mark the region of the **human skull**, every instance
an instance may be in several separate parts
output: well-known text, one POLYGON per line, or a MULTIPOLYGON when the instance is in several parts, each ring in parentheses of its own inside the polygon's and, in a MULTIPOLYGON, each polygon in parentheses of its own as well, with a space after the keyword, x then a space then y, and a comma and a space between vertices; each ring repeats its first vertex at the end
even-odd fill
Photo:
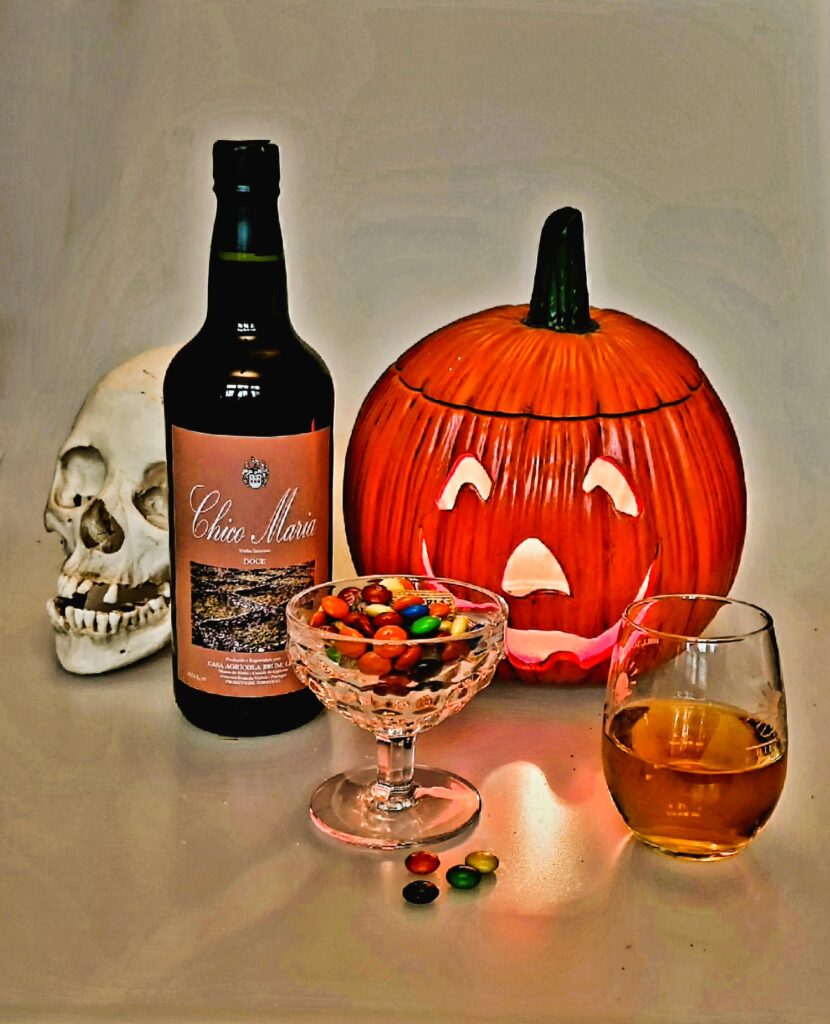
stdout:
POLYGON ((56 634, 56 653, 63 668, 77 674, 97 674, 130 664, 163 647, 170 638, 170 579, 168 533, 168 499, 161 389, 166 368, 178 346, 151 349, 128 360, 104 376, 88 395, 59 454, 44 517, 46 529, 60 533, 66 557, 58 582, 57 594, 46 606, 56 634))

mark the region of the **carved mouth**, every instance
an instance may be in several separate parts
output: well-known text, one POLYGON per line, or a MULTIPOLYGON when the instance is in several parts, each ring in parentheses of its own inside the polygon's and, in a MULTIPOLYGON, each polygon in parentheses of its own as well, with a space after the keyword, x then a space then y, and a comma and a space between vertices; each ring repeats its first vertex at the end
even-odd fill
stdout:
MULTIPOLYGON (((607 659, 611 654, 621 623, 621 618, 595 637, 586 637, 565 631, 505 628, 505 644, 509 659, 527 665, 538 665, 552 658, 575 662, 581 669, 589 669, 607 659)), ((655 563, 653 560, 636 594, 629 603, 643 598, 647 593, 655 563)))
POLYGON ((47 610, 54 629, 60 633, 99 638, 110 636, 125 630, 139 630, 151 625, 158 625, 170 612, 170 587, 168 579, 160 582, 147 581, 136 586, 105 580, 62 575, 58 578, 58 595, 47 602, 47 610))
MULTIPOLYGON (((590 669, 610 657, 621 623, 621 617, 601 633, 592 637, 556 630, 519 629, 508 626, 505 631, 505 647, 508 658, 511 662, 529 666, 536 666, 548 661, 564 660, 578 664, 581 669, 590 669)), ((643 599, 647 594, 659 551, 653 559, 637 592, 628 603, 643 599)), ((421 558, 425 575, 435 576, 425 538, 421 533, 421 558)))

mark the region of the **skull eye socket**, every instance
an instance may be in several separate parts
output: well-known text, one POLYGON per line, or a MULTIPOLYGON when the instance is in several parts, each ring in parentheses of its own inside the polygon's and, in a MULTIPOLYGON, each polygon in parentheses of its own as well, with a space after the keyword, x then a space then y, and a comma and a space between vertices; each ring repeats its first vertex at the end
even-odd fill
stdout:
POLYGON ((620 466, 611 458, 600 456, 591 463, 582 485, 583 491, 588 493, 599 487, 609 495, 616 510, 628 516, 637 517, 642 513, 642 506, 633 490, 629 479, 620 466))
POLYGON ((438 509, 447 511, 454 508, 459 492, 463 486, 470 485, 475 490, 482 501, 488 500, 492 490, 492 480, 478 459, 469 452, 457 459, 446 480, 436 503, 438 509))
POLYGON ((77 508, 87 503, 99 493, 103 486, 107 473, 106 461, 96 447, 88 446, 79 446, 69 450, 60 457, 61 474, 56 486, 54 496, 55 503, 64 508, 77 508))
POLYGON ((135 506, 145 519, 159 529, 168 530, 168 490, 166 462, 161 462, 150 465, 146 470, 141 484, 132 499, 135 506))

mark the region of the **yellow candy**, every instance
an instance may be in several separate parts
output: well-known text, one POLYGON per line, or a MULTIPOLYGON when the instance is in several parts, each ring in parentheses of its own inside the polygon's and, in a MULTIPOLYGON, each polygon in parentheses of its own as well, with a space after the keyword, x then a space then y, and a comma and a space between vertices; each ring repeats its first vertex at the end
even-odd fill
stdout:
POLYGON ((467 855, 465 859, 465 864, 470 867, 474 868, 482 874, 489 874, 495 872, 499 865, 499 858, 493 851, 474 851, 467 855))
POLYGON ((451 632, 452 624, 449 620, 442 620, 439 626, 438 632, 442 634, 448 634, 451 632))
POLYGON ((452 623, 450 632, 452 636, 457 636, 466 632, 469 630, 469 622, 468 617, 461 615, 455 617, 452 623))

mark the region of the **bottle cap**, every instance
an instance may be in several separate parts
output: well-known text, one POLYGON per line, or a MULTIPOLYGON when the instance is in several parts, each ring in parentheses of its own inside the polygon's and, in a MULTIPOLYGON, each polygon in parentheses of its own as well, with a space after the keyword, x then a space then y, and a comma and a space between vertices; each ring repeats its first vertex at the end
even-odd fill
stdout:
POLYGON ((213 158, 214 190, 245 192, 266 188, 272 191, 279 190, 279 151, 276 145, 265 139, 255 140, 218 140, 213 145, 213 158))

